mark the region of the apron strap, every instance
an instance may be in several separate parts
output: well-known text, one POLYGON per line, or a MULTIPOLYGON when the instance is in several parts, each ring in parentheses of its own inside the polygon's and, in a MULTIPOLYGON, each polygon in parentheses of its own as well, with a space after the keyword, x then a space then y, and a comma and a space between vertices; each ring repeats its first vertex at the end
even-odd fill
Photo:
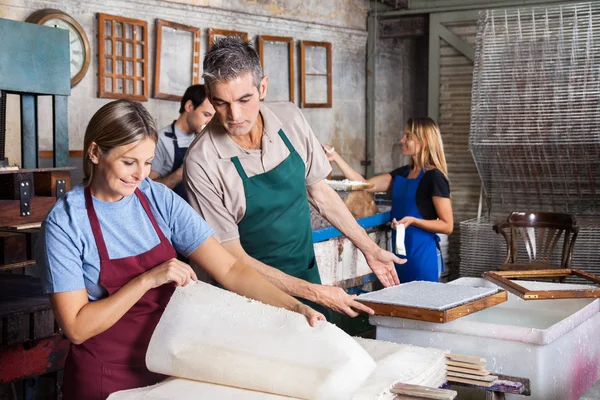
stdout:
POLYGON ((290 153, 294 153, 295 151, 295 149, 287 137, 282 129, 281 128, 278 132, 279 135, 286 145, 286 146, 290 152, 290 153))
POLYGON ((84 191, 84 194, 87 212, 90 222, 95 241, 99 252, 100 261, 109 261, 108 251, 104 240, 97 215, 94 208, 91 193, 89 186, 87 186, 84 191))
POLYGON ((136 188, 135 193, 147 214, 161 242, 167 240, 162 230, 159 226, 151 210, 150 205, 146 196, 139 188, 136 188))
POLYGON ((238 156, 235 156, 231 158, 232 163, 233 162, 238 173, 244 182, 245 181, 249 179, 239 160, 238 156))

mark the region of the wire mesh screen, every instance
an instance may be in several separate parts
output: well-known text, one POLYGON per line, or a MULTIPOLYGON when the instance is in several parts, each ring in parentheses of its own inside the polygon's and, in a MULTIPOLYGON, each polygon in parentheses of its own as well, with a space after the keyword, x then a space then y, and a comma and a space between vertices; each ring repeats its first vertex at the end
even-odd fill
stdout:
POLYGON ((482 12, 479 20, 474 67, 469 147, 482 180, 486 196, 493 210, 528 210, 566 212, 589 215, 600 214, 600 142, 600 1, 523 9, 490 10, 482 12))

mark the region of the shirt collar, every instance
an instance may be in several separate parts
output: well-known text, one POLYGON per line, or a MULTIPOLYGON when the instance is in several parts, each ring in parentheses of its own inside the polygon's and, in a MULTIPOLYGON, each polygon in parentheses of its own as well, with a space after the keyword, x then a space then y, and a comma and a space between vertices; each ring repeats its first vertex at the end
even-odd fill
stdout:
MULTIPOLYGON (((229 158, 240 155, 240 151, 248 154, 257 151, 253 150, 244 149, 234 142, 220 123, 217 118, 213 118, 207 127, 207 132, 210 136, 212 142, 220 158, 229 158)), ((277 135, 283 124, 279 118, 273 113, 265 102, 261 102, 259 106, 259 111, 263 118, 263 153, 265 149, 265 140, 272 141, 277 135)))

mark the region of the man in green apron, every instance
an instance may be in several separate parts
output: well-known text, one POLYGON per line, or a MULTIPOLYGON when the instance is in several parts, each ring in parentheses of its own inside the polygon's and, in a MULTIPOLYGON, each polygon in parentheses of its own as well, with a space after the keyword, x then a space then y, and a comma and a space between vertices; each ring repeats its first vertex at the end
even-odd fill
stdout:
POLYGON ((324 181, 331 169, 330 165, 315 135, 301 112, 294 104, 286 102, 261 103, 267 92, 268 78, 264 77, 258 56, 252 47, 238 38, 228 37, 216 41, 208 51, 204 59, 203 74, 208 97, 215 109, 215 116, 202 135, 190 145, 184 164, 184 179, 190 203, 216 231, 216 235, 225 248, 260 272, 276 286, 294 296, 350 316, 355 316, 362 311, 372 314, 372 310, 357 302, 341 288, 322 285, 315 259, 310 218, 309 199, 316 209, 358 247, 384 286, 399 284, 394 264, 404 262, 393 254, 380 248, 357 223, 341 199, 324 181))

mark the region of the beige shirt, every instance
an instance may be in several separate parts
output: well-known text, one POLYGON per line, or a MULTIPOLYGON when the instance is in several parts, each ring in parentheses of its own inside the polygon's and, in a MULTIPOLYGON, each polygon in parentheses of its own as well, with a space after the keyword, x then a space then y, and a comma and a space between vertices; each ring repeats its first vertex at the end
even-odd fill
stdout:
POLYGON ((189 147, 184 163, 183 180, 187 190, 189 204, 215 229, 218 240, 225 242, 239 238, 238 225, 243 218, 246 210, 246 200, 242 181, 231 159, 234 155, 238 157, 248 177, 267 172, 278 166, 290 153, 277 131, 282 129, 304 162, 306 167, 305 180, 307 187, 327 177, 332 169, 314 133, 302 113, 294 104, 286 102, 263 103, 259 106, 264 123, 264 130, 261 149, 255 150, 244 149, 232 140, 217 119, 213 118, 211 122, 189 147))

